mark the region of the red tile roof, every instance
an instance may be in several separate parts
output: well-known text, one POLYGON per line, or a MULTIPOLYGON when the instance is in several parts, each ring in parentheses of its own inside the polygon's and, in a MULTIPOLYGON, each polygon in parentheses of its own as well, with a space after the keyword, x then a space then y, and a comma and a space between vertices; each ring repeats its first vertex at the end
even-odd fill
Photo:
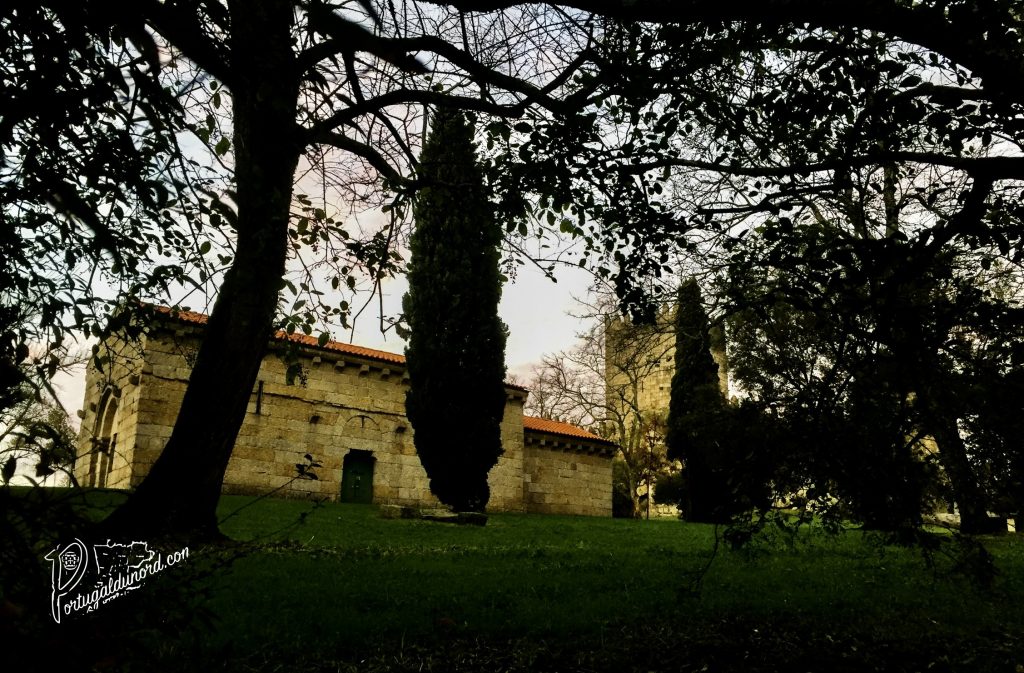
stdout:
POLYGON ((553 420, 534 417, 524 415, 523 419, 524 429, 539 432, 585 440, 589 442, 614 445, 613 441, 600 437, 574 425, 553 420))
MULTIPOLYGON (((369 359, 401 365, 405 365, 405 356, 360 346, 354 344, 332 341, 326 342, 323 346, 319 345, 317 338, 302 334, 289 335, 282 330, 275 333, 275 339, 293 341, 313 348, 337 352, 369 359)), ((540 432, 614 446, 614 442, 600 437, 574 425, 557 421, 523 415, 524 430, 540 432)), ((155 306, 155 312, 166 315, 185 323, 199 326, 207 324, 208 315, 191 311, 176 311, 166 306, 155 306)), ((507 387, 525 391, 527 387, 506 383, 507 387)))
MULTIPOLYGON (((329 351, 400 365, 404 365, 406 361, 404 355, 368 348, 353 344, 334 341, 328 341, 321 346, 316 337, 303 334, 295 334, 289 335, 285 332, 280 330, 275 333, 275 339, 296 342, 312 348, 329 351)), ((176 311, 166 306, 155 306, 155 310, 159 313, 164 314, 188 324, 199 325, 205 325, 208 319, 207 315, 191 311, 176 311)), ((506 383, 506 387, 524 391, 529 389, 516 384, 506 383)))

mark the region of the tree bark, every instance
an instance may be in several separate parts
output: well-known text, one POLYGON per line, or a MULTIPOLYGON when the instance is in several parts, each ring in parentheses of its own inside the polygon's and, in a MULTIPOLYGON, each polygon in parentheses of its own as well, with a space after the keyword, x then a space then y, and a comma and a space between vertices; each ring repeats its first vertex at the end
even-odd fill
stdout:
POLYGON ((924 407, 928 430, 936 442, 941 463, 949 479, 954 499, 960 514, 960 529, 962 533, 974 534, 992 532, 985 504, 985 498, 969 461, 965 443, 960 434, 957 422, 957 414, 950 409, 950 405, 943 403, 943 395, 936 391, 926 390, 918 395, 924 407))
POLYGON ((270 338, 287 255, 287 233, 293 181, 301 146, 295 121, 299 82, 291 44, 292 4, 286 0, 272 0, 256 3, 230 2, 232 28, 230 42, 232 82, 226 82, 233 96, 233 138, 238 216, 236 254, 215 301, 174 428, 164 450, 136 491, 100 526, 108 531, 211 538, 219 535, 216 512, 225 470, 246 412, 248 401, 270 338))

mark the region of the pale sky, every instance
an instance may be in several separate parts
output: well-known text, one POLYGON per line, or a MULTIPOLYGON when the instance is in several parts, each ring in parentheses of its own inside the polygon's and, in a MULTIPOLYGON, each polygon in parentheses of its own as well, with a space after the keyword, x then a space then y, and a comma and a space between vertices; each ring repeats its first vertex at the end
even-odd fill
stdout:
MULTIPOLYGON (((515 277, 504 287, 498 314, 511 331, 506 348, 507 375, 526 385, 530 377, 532 366, 540 361, 542 355, 566 349, 574 344, 576 334, 583 331, 580 321, 567 313, 578 308, 574 298, 585 298, 593 281, 593 276, 572 264, 579 257, 569 258, 564 255, 574 244, 550 232, 543 242, 532 237, 519 243, 539 257, 570 259, 569 263, 556 266, 554 272, 558 282, 552 282, 533 264, 519 265, 515 277)), ((299 171, 295 193, 323 194, 323 201, 318 204, 333 216, 345 222, 346 227, 355 235, 382 230, 388 217, 375 208, 356 213, 345 210, 343 194, 324 193, 317 174, 299 171)), ((348 331, 332 330, 331 339, 397 353, 404 353, 405 342, 391 329, 385 336, 380 330, 379 302, 375 300, 356 321, 354 335, 348 331)), ((82 407, 85 385, 84 365, 68 375, 60 374, 53 383, 76 428, 79 420, 75 412, 82 407)), ((408 285, 403 276, 383 282, 383 309, 386 315, 395 316, 401 312, 401 301, 408 285)), ((182 305, 203 312, 204 308, 196 298, 179 300, 182 305)), ((366 299, 366 294, 352 299, 353 308, 358 309, 366 299)), ((194 143, 188 146, 199 156, 204 150, 194 143)), ((398 251, 408 260, 409 251, 403 248, 398 251)))
MULTIPOLYGON (((556 269, 557 283, 551 281, 534 267, 521 267, 517 277, 504 287, 499 312, 501 319, 508 325, 510 333, 506 348, 506 360, 509 375, 515 375, 524 383, 529 377, 531 367, 543 354, 565 349, 573 344, 577 332, 581 331, 580 321, 567 314, 575 308, 573 297, 584 297, 592 279, 586 272, 570 267, 556 269)), ((392 332, 382 336, 378 327, 378 314, 375 310, 372 316, 364 315, 356 322, 356 344, 393 352, 403 353, 405 342, 392 332)), ((396 315, 401 309, 401 299, 408 286, 404 278, 390 280, 384 287, 384 310, 396 315)))
MULTIPOLYGON (((557 283, 550 281, 534 266, 522 266, 514 280, 505 285, 499 309, 500 318, 508 325, 510 333, 506 348, 506 360, 509 376, 515 376, 523 385, 529 381, 532 366, 545 354, 567 349, 575 343, 575 335, 583 329, 579 320, 568 314, 576 308, 574 297, 584 298, 593 278, 586 272, 570 266, 556 268, 557 283)), ((391 330, 385 335, 380 334, 378 310, 368 309, 356 322, 354 344, 402 354, 406 343, 391 330)), ((82 407, 85 389, 85 370, 83 365, 68 375, 59 374, 54 381, 55 387, 76 428, 79 421, 75 412, 82 407)), ((386 281, 383 286, 385 313, 398 314, 407 284, 403 277, 386 281)), ((332 333, 332 339, 348 342, 349 333, 332 333)))

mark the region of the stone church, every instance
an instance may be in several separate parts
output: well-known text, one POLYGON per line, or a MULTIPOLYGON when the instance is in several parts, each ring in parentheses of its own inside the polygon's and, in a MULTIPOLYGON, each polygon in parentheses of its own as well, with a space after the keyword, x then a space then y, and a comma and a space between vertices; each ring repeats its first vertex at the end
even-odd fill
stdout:
MULTIPOLYGON (((411 506, 438 506, 414 448, 413 431, 405 415, 404 404, 408 380, 402 355, 336 342, 319 345, 314 337, 277 333, 263 362, 224 480, 224 493, 328 498, 333 500, 411 506), (277 353, 288 341, 299 344, 301 373, 289 384, 284 361, 277 353), (297 465, 306 463, 306 453, 317 462, 316 479, 296 479, 297 465)), ((102 371, 93 365, 88 369, 75 477, 84 486, 128 489, 143 480, 171 434, 206 319, 205 314, 159 309, 160 316, 138 340, 108 339, 99 350, 108 360, 102 371)), ((501 430, 504 453, 489 474, 491 495, 487 510, 611 516, 613 443, 573 425, 523 415, 527 389, 509 383, 501 430)), ((459 428, 452 427, 452 441, 458 441, 459 428)))

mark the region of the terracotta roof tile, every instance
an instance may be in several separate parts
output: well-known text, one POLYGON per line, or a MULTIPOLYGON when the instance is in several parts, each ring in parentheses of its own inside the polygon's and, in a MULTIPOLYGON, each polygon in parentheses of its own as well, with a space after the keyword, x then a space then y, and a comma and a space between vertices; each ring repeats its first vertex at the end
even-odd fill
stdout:
MULTIPOLYGON (((280 330, 275 333, 275 339, 292 341, 316 349, 337 352, 350 355, 404 366, 406 360, 403 355, 369 348, 349 343, 330 341, 321 346, 316 337, 302 334, 295 334, 289 335, 285 332, 280 330)), ((166 306, 157 306, 153 308, 159 313, 164 314, 188 324, 199 325, 205 325, 208 319, 207 315, 191 311, 176 311, 166 306)), ((529 389, 516 384, 506 383, 506 387, 524 391, 529 389)))
MULTIPOLYGON (((317 338, 302 334, 289 335, 283 331, 277 331, 274 337, 279 340, 289 340, 313 348, 341 353, 401 365, 405 365, 405 357, 399 354, 368 348, 353 344, 334 341, 328 341, 323 346, 319 345, 317 338)), ((614 442, 600 437, 575 425, 552 420, 523 415, 524 429, 539 432, 568 437, 614 446, 614 442)), ((185 323, 200 326, 205 325, 208 319, 207 315, 191 311, 176 311, 166 306, 155 306, 155 312, 166 315, 185 323)), ((507 387, 525 391, 527 387, 506 383, 507 387)))
POLYGON ((534 431, 586 440, 590 442, 614 445, 615 443, 610 440, 602 438, 577 426, 570 424, 552 420, 528 416, 524 415, 523 419, 524 429, 534 431))
POLYGON ((368 348, 354 344, 332 341, 328 341, 321 347, 317 338, 303 334, 296 334, 288 335, 282 331, 278 331, 275 335, 275 339, 297 342, 310 347, 352 355, 402 365, 406 364, 404 355, 368 348))

